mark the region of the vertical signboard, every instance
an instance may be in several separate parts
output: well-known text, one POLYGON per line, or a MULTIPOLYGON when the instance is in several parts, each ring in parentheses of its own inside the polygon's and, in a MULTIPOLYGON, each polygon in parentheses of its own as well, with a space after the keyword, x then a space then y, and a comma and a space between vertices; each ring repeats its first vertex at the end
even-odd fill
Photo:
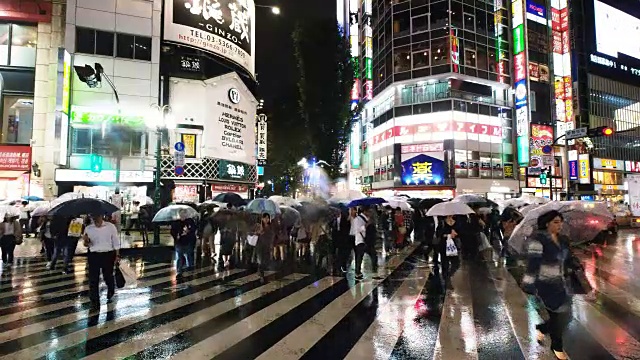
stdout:
POLYGON ((451 27, 450 34, 450 41, 451 47, 450 51, 451 55, 451 61, 453 72, 459 72, 459 66, 460 62, 459 57, 459 39, 457 35, 457 29, 451 27))
POLYGON ((258 119, 257 124, 257 166, 265 166, 267 162, 267 117, 264 113, 257 116, 258 119))
MULTIPOLYGON (((551 17, 552 19, 552 45, 554 85, 555 103, 556 137, 561 137, 567 131, 575 128, 573 112, 573 93, 571 72, 572 74, 571 64, 569 28, 569 17, 567 1, 552 1, 551 17)), ((563 137, 558 142, 563 145, 565 141, 563 137)))
POLYGON ((577 181, 579 177, 578 174, 578 155, 577 150, 569 150, 568 153, 569 178, 570 181, 577 181))
POLYGON ((361 126, 359 120, 353 123, 352 127, 350 143, 350 152, 349 156, 352 169, 359 169, 361 162, 361 126))
POLYGON ((590 184, 590 160, 588 154, 579 154, 578 157, 578 179, 580 184, 590 184))
POLYGON ((628 175, 627 178, 629 198, 629 203, 631 211, 633 216, 638 217, 640 216, 640 175, 628 175))
POLYGON ((364 82, 364 99, 369 100, 373 99, 373 79, 372 60, 373 56, 372 39, 372 0, 364 0, 364 9, 363 11, 364 15, 363 19, 364 35, 364 60, 365 76, 363 80, 364 82))
POLYGON ((531 167, 541 168, 545 165, 543 159, 545 155, 543 151, 543 147, 552 145, 554 140, 553 133, 553 127, 548 125, 531 124, 530 151, 530 163, 531 167))
POLYGON ((352 109, 355 109, 360 99, 360 89, 361 83, 359 79, 360 70, 359 61, 359 0, 349 0, 349 31, 350 51, 352 59, 352 63, 354 68, 354 82, 351 94, 351 105, 352 109))
POLYGON ((529 118, 528 95, 529 91, 528 86, 528 69, 526 45, 526 28, 524 18, 524 0, 513 0, 511 5, 512 7, 512 25, 514 48, 514 84, 515 94, 516 116, 517 154, 518 162, 520 166, 527 166, 530 160, 529 147, 529 118))
POLYGON ((59 144, 56 158, 55 160, 57 165, 67 165, 68 147, 69 117, 71 81, 71 68, 72 64, 71 55, 63 48, 58 48, 58 62, 56 92, 56 108, 54 138, 59 144))
POLYGON ((498 60, 498 64, 497 68, 498 74, 498 81, 504 84, 505 80, 505 76, 506 72, 504 66, 505 57, 504 53, 503 44, 503 38, 508 35, 503 33, 502 18, 503 20, 502 14, 503 0, 494 0, 494 5, 493 9, 494 15, 494 22, 496 42, 495 41, 496 53, 496 57, 498 60))

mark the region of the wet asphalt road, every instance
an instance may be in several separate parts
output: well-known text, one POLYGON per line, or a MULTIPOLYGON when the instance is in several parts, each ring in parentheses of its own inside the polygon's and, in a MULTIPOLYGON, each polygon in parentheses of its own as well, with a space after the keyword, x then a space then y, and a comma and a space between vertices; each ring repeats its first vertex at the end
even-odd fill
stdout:
MULTIPOLYGON (((262 284, 253 270, 241 267, 221 272, 207 259, 201 261, 196 269, 177 280, 171 263, 172 253, 156 252, 129 258, 139 277, 137 286, 118 290, 115 303, 106 304, 106 293, 99 313, 89 313, 85 257, 76 257, 73 275, 44 269, 43 259, 37 257, 19 258, 11 270, 3 269, 0 278, 0 359, 167 359, 324 359, 554 359, 547 345, 541 346, 534 339, 535 326, 544 314, 535 301, 521 293, 516 281, 518 274, 499 262, 464 264, 453 278, 453 290, 444 291, 438 276, 411 246, 402 253, 385 259, 377 274, 366 273, 365 281, 355 283, 352 272, 346 278, 326 276, 305 265, 275 267, 267 273, 267 284, 262 284)), ((624 230, 605 244, 578 249, 577 254, 584 261, 589 279, 597 290, 593 298, 575 296, 572 321, 565 335, 565 349, 573 360, 640 359, 640 235, 638 231, 624 230)))

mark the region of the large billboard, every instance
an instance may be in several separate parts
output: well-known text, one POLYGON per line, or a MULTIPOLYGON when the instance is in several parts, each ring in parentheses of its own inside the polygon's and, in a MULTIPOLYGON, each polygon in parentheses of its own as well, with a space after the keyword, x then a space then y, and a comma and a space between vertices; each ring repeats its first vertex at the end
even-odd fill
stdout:
POLYGON ((254 0, 165 0, 164 40, 189 46, 203 51, 210 52, 234 62, 248 71, 251 75, 255 77, 255 9, 254 0))
POLYGON ((593 0, 593 29, 589 62, 592 68, 599 69, 610 78, 612 74, 618 80, 640 83, 640 5, 614 0, 593 0))

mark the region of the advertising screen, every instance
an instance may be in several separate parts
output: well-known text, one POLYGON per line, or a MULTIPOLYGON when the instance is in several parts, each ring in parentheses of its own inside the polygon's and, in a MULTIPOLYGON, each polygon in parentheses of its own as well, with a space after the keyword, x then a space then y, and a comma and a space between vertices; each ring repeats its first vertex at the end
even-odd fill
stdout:
POLYGON ((591 67, 599 69, 610 75, 615 74, 618 80, 640 83, 640 6, 634 6, 623 2, 612 0, 593 0, 593 8, 594 28, 591 53, 589 60, 591 67))
POLYGON ((443 182, 446 170, 444 161, 424 154, 421 154, 401 162, 402 166, 401 177, 403 185, 437 185, 443 182))
POLYGON ((214 0, 203 2, 196 0, 166 0, 164 16, 164 40, 185 45, 220 56, 234 62, 248 71, 251 75, 255 77, 255 6, 253 0, 214 0))

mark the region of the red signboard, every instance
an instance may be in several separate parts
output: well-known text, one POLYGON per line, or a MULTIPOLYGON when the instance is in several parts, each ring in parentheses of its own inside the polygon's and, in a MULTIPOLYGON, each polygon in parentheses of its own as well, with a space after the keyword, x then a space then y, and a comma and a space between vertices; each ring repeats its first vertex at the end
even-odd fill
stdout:
POLYGON ((423 144, 401 145, 401 153, 405 154, 408 153, 418 153, 437 152, 441 152, 444 150, 443 143, 435 143, 431 144, 423 144))
POLYGON ((552 13, 551 11, 552 17, 552 29, 555 31, 561 31, 561 15, 560 11, 554 8, 552 8, 552 13))
POLYGON ((625 170, 628 172, 640 173, 640 161, 625 161, 625 170))
POLYGON ((247 185, 235 184, 229 184, 215 183, 217 184, 212 184, 211 187, 212 192, 248 192, 248 187, 247 185))
POLYGON ((396 126, 372 137, 372 144, 376 144, 394 137, 399 136, 415 135, 431 133, 454 132, 458 132, 483 135, 502 137, 502 126, 487 125, 475 123, 459 122, 452 121, 433 124, 426 124, 403 126, 396 126))
POLYGON ((13 21, 36 22, 51 22, 52 10, 52 1, 36 0, 2 0, 0 3, 0 21, 13 21))
POLYGON ((569 27, 568 25, 569 19, 568 8, 565 7, 564 9, 560 10, 560 31, 567 31, 569 27))
POLYGON ((522 53, 517 54, 514 59, 515 63, 514 65, 515 73, 515 82, 517 82, 525 78, 527 74, 527 69, 525 56, 525 52, 520 52, 522 53))
POLYGON ((5 145, 0 147, 0 170, 30 171, 31 165, 31 146, 11 146, 5 145))
POLYGON ((562 41, 562 54, 566 54, 569 53, 570 49, 570 42, 569 33, 568 31, 564 31, 561 35, 562 41))

